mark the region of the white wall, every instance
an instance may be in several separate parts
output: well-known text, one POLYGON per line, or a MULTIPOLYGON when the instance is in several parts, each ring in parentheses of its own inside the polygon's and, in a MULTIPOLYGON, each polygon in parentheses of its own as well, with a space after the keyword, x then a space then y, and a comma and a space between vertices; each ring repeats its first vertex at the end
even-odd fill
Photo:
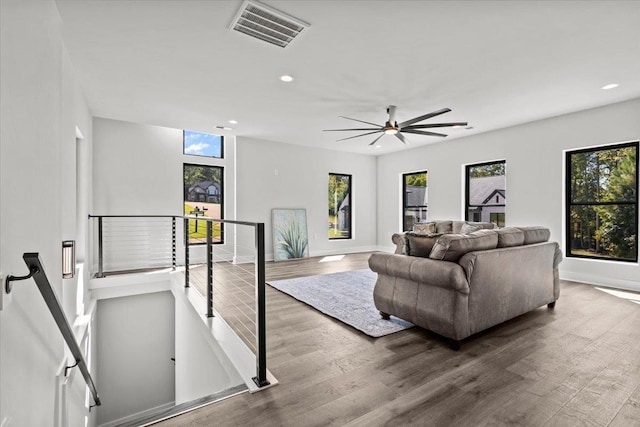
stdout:
POLYGON ((94 141, 93 164, 93 185, 94 197, 93 201, 94 215, 143 215, 148 214, 165 215, 182 215, 182 130, 99 118, 94 118, 93 123, 94 141))
POLYGON ((271 209, 276 208, 306 208, 310 256, 372 250, 376 247, 376 157, 299 146, 269 141, 237 137, 237 189, 236 198, 238 218, 247 221, 265 223, 265 244, 268 260, 273 258, 273 244, 271 222, 271 209), (352 191, 351 196, 353 225, 351 240, 328 240, 328 173, 352 174, 352 191))
MULTIPOLYGON (((400 188, 401 173, 427 169, 429 176, 429 216, 433 219, 460 219, 464 217, 463 185, 465 164, 506 159, 507 181, 506 226, 542 225, 550 228, 553 240, 559 241, 564 250, 564 150, 635 140, 640 139, 640 98, 629 101, 521 125, 379 157, 378 162, 378 245, 391 249, 391 235, 399 229, 401 209, 400 188)), ((560 266, 562 278, 640 290, 640 268, 638 264, 570 258, 564 260, 560 266)))
POLYGON ((103 405, 97 409, 99 425, 123 419, 166 404, 173 404, 175 397, 174 366, 171 359, 175 354, 175 303, 171 292, 167 291, 99 300, 97 310, 97 372, 100 383, 99 391, 103 405))
MULTIPOLYGON (((224 215, 226 219, 265 223, 267 257, 272 259, 271 208, 307 208, 310 255, 314 255, 371 250, 376 246, 376 161, 375 157, 344 153, 239 137, 235 143, 232 137, 227 139, 224 160, 182 155, 182 130, 99 118, 93 119, 93 215, 156 214, 182 215, 182 164, 187 163, 221 165, 225 167, 224 215), (327 209, 328 176, 330 172, 352 174, 353 239, 329 241, 327 209)), ((238 226, 240 249, 253 246, 253 230, 238 226)), ((235 243, 232 226, 225 236, 226 245, 235 243)), ((198 248, 192 248, 191 255, 198 257, 198 248)))
MULTIPOLYGON (((229 219, 235 218, 233 198, 229 196, 235 192, 235 144, 233 136, 226 138, 224 151, 225 159, 217 159, 199 156, 183 155, 183 130, 93 117, 93 215, 183 215, 183 163, 189 163, 224 167, 224 218, 229 219)), ((204 248, 200 246, 191 249, 192 261, 204 260, 204 248)), ((225 235, 225 246, 232 244, 234 235, 230 232, 225 235)), ((178 240, 183 241, 182 225, 178 224, 178 240)), ((216 132, 206 129, 193 129, 204 132, 216 132)), ((182 254, 178 253, 178 261, 182 260, 182 254)))
POLYGON ((175 404, 178 405, 198 399, 244 383, 241 377, 235 369, 213 336, 211 332, 200 319, 199 315, 184 294, 181 293, 175 296, 176 309, 175 338, 175 404))
MULTIPOLYGON (((76 281, 61 280, 61 240, 76 238, 75 176, 75 127, 79 127, 87 137, 87 144, 91 144, 90 114, 77 83, 62 40, 60 18, 54 1, 16 0, 2 0, 0 8, 1 22, 0 71, 1 75, 0 125, 0 269, 3 274, 25 275, 26 268, 22 258, 23 252, 39 252, 53 286, 68 315, 75 316, 76 281)), ((64 356, 64 342, 33 281, 16 282, 10 303, 0 314, 0 424, 9 426, 52 425, 67 404, 70 413, 84 413, 89 419, 72 420, 83 425, 93 425, 95 418, 84 405, 84 401, 68 395, 66 404, 56 392, 56 375, 64 356)))

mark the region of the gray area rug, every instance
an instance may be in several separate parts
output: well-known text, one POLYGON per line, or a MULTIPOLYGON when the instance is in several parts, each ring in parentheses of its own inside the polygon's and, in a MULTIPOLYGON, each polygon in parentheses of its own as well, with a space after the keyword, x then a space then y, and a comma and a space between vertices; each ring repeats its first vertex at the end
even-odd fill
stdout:
POLYGON ((379 337, 400 331, 415 326, 410 323, 392 316, 390 320, 383 320, 374 305, 373 298, 373 290, 377 276, 377 274, 368 269, 275 281, 267 283, 271 286, 309 305, 318 310, 347 324, 372 337, 379 337))

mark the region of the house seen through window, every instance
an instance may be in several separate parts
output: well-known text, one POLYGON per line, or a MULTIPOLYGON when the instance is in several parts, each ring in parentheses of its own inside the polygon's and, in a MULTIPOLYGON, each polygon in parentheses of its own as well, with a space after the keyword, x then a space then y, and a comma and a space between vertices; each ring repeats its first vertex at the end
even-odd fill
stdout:
POLYGON ((330 173, 328 187, 328 235, 329 239, 350 239, 352 234, 351 209, 351 175, 338 174, 330 173))
POLYGON ((570 257, 583 257, 636 262, 638 258, 638 150, 639 142, 635 142, 566 152, 566 254, 570 257))
POLYGON ((506 161, 491 162, 466 166, 466 203, 465 218, 468 221, 483 222, 491 222, 500 227, 505 227, 506 185, 506 161))
MULTIPOLYGON (((218 166, 211 166, 191 164, 183 164, 184 201, 184 215, 222 219, 223 209, 223 168, 218 166)), ((189 220, 189 243, 206 243, 206 221, 200 220, 189 220)), ((223 231, 220 223, 213 222, 212 238, 214 243, 223 243, 223 231)))
POLYGON ((427 221, 427 201, 428 197, 427 182, 428 177, 426 171, 402 174, 403 191, 402 189, 403 199, 403 231, 412 231, 414 223, 427 221))

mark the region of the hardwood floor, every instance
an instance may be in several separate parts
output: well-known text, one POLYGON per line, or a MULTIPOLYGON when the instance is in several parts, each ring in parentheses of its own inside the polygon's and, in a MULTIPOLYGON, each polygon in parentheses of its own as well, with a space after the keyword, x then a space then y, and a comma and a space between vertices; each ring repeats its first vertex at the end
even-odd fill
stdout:
MULTIPOLYGON (((496 426, 507 425, 530 426, 640 426, 640 302, 614 296, 592 286, 562 281, 560 298, 554 310, 542 307, 464 341, 460 352, 453 352, 444 341, 419 327, 375 339, 371 338, 267 286, 268 367, 280 382, 277 386, 255 394, 246 393, 157 424, 161 426, 381 426, 496 426)), ((368 253, 347 255, 342 261, 321 263, 318 258, 266 265, 268 280, 367 268, 368 253)))

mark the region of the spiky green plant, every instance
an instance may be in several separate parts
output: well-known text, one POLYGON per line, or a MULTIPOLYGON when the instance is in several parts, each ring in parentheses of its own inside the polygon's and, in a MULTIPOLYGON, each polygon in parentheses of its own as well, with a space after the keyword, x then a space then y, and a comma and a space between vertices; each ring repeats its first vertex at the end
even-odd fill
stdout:
POLYGON ((306 231, 302 226, 301 222, 296 220, 295 218, 290 215, 287 221, 284 225, 277 227, 277 232, 280 238, 277 243, 286 253, 288 258, 303 258, 308 244, 308 239, 306 235, 306 231))

